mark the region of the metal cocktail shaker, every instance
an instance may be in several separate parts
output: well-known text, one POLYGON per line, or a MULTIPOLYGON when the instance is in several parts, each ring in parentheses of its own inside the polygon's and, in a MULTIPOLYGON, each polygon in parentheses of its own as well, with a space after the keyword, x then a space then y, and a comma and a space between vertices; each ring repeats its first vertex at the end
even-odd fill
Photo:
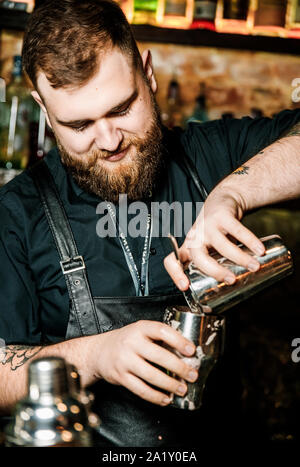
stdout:
POLYGON ((5 428, 6 446, 23 446, 32 447, 55 446, 91 446, 91 432, 87 409, 78 396, 79 386, 78 373, 61 358, 52 357, 34 360, 29 366, 28 377, 28 394, 26 398, 18 402, 15 408, 13 421, 5 428))
MULTIPOLYGON (((193 341, 197 349, 193 358, 180 357, 190 365, 198 369, 199 377, 195 383, 188 383, 188 391, 184 397, 173 395, 172 406, 192 410, 201 407, 201 400, 207 377, 221 354, 224 344, 225 319, 222 313, 268 286, 292 273, 293 267, 291 255, 279 235, 272 235, 260 239, 265 247, 265 254, 261 256, 255 256, 261 265, 258 271, 252 272, 245 268, 237 265, 217 254, 212 255, 219 263, 228 268, 236 275, 236 281, 234 285, 228 285, 204 274, 191 262, 184 271, 190 282, 189 288, 184 294, 189 307, 173 307, 165 309, 164 322, 176 329, 189 339, 193 341)), ((176 240, 170 236, 177 258, 179 261, 178 249, 176 240)), ((254 256, 244 245, 238 245, 241 249, 254 256)))
POLYGON ((196 347, 196 351, 193 357, 182 357, 182 354, 176 353, 190 366, 200 371, 197 381, 193 383, 186 382, 188 388, 185 396, 172 395, 172 405, 184 409, 193 410, 199 408, 201 405, 203 391, 205 386, 207 377, 217 361, 218 357, 222 354, 224 342, 225 320, 215 316, 210 316, 198 313, 194 313, 186 306, 180 306, 176 307, 171 307, 167 308, 164 316, 164 322, 180 332, 185 337, 193 342, 196 347))
POLYGON ((291 254, 283 243, 282 238, 278 235, 271 235, 260 239, 265 247, 265 254, 262 256, 257 256, 246 247, 242 245, 238 245, 241 249, 256 259, 260 264, 260 268, 257 272, 252 272, 245 268, 234 263, 218 254, 211 255, 220 264, 231 270, 236 276, 236 281, 234 285, 228 285, 204 274, 196 267, 191 262, 185 271, 184 271, 190 282, 189 288, 185 294, 188 303, 206 313, 219 314, 239 303, 256 293, 292 273, 293 269, 293 264, 291 254))

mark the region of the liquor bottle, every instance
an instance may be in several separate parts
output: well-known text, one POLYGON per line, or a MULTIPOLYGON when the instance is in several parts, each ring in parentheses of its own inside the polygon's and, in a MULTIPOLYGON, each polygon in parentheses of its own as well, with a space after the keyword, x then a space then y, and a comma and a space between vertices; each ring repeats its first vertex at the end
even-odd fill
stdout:
POLYGON ((0 8, 8 9, 13 10, 25 11, 29 13, 33 12, 34 6, 34 0, 13 0, 15 1, 7 0, 2 0, 0 4, 0 8))
POLYGON ((172 128, 176 126, 181 126, 182 122, 182 116, 183 118, 181 107, 180 90, 180 86, 174 73, 173 78, 169 82, 167 94, 167 102, 166 111, 162 113, 162 121, 168 128, 172 128))
POLYGON ((21 56, 14 56, 13 61, 12 82, 7 86, 6 95, 6 102, 1 104, 2 109, 0 159, 0 177, 6 182, 26 167, 29 155, 29 124, 32 105, 32 99, 22 75, 21 56))
POLYGON ((133 19, 133 10, 134 4, 133 6, 134 1, 132 0, 117 0, 117 2, 123 11, 129 23, 131 23, 133 19))
POLYGON ((192 23, 193 18, 194 4, 194 0, 158 0, 157 17, 156 15, 157 24, 164 27, 179 28, 189 28, 192 23))
POLYGON ((204 122, 209 120, 207 107, 206 98, 206 87, 204 82, 200 83, 200 92, 196 99, 196 101, 194 109, 193 114, 188 118, 187 123, 192 122, 204 122))
POLYGON ((216 14, 217 0, 195 0, 194 3, 193 21, 191 25, 191 29, 201 28, 206 29, 215 30, 215 18, 216 14))
POLYGON ((133 0, 133 15, 132 22, 135 24, 149 24, 156 25, 156 16, 157 12, 158 0, 133 0))
POLYGON ((42 158, 56 145, 56 141, 53 133, 51 129, 47 126, 45 114, 41 108, 33 101, 31 116, 30 121, 30 143, 29 145, 30 149, 29 158, 27 166, 30 166, 37 162, 42 158))
POLYGON ((218 32, 222 32, 242 34, 249 34, 249 23, 247 22, 249 5, 249 0, 218 0, 216 15, 216 29, 218 32))
POLYGON ((250 5, 247 22, 252 33, 256 35, 269 35, 285 37, 287 35, 285 27, 285 23, 287 10, 287 0, 250 0, 250 5))
POLYGON ((300 0, 288 0, 286 19, 286 22, 287 36, 290 37, 300 38, 300 0))

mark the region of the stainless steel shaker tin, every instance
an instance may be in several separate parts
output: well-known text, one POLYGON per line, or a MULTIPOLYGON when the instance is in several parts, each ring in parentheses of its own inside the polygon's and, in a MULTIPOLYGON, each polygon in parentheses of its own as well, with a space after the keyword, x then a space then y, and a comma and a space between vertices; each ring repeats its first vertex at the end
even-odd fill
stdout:
POLYGON ((204 274, 194 265, 190 263, 185 272, 190 282, 190 287, 185 293, 188 304, 193 308, 200 307, 201 311, 208 313, 218 314, 245 300, 247 298, 270 285, 292 273, 293 269, 293 264, 291 254, 283 243, 282 238, 278 235, 271 235, 260 239, 263 243, 265 247, 265 254, 262 256, 256 256, 245 246, 239 245, 241 249, 257 259, 261 266, 258 271, 252 272, 245 268, 234 263, 218 254, 212 255, 213 258, 217 260, 219 264, 228 268, 236 275, 236 281, 234 285, 228 285, 204 274))
POLYGON ((5 428, 6 446, 42 447, 47 446, 91 446, 91 436, 86 408, 76 396, 76 388, 71 381, 69 365, 61 358, 55 357, 47 357, 35 360, 29 364, 28 379, 28 395, 17 403, 12 422, 5 428))
MULTIPOLYGON (((176 354, 190 366, 198 370, 199 375, 197 381, 193 383, 187 382, 187 393, 183 397, 173 394, 171 405, 178 408, 192 410, 200 408, 202 401, 202 397, 208 375, 214 366, 218 358, 223 352, 225 324, 225 319, 220 319, 219 317, 206 315, 202 313, 194 313, 186 306, 180 306, 176 307, 170 307, 166 309, 164 316, 164 322, 172 327, 194 343, 196 347, 196 351, 193 357, 185 357, 178 353, 176 354)), ((177 377, 173 373, 172 377, 177 377)))

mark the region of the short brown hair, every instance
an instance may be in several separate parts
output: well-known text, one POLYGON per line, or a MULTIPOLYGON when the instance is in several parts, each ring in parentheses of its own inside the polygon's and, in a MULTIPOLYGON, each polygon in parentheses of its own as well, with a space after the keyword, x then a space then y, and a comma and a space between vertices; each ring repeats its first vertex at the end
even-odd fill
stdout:
POLYGON ((79 86, 87 81, 94 75, 98 68, 100 55, 112 46, 116 46, 131 58, 133 65, 137 68, 142 66, 141 58, 129 24, 123 12, 116 2, 112 0, 46 0, 46 2, 36 9, 32 14, 25 34, 22 53, 24 70, 27 74, 35 87, 37 87, 37 76, 39 71, 43 71, 54 89, 72 85, 79 86))

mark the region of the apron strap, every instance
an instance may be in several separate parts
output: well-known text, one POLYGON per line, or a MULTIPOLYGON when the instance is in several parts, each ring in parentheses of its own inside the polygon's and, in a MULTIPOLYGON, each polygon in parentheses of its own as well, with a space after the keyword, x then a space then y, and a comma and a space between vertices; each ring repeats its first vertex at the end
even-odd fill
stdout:
POLYGON ((60 258, 60 265, 65 278, 68 292, 71 303, 67 335, 71 338, 80 335, 89 335, 98 334, 101 330, 98 320, 86 273, 86 269, 83 257, 79 255, 75 241, 68 218, 57 190, 54 180, 44 160, 31 167, 29 170, 38 190, 46 215, 60 258))

